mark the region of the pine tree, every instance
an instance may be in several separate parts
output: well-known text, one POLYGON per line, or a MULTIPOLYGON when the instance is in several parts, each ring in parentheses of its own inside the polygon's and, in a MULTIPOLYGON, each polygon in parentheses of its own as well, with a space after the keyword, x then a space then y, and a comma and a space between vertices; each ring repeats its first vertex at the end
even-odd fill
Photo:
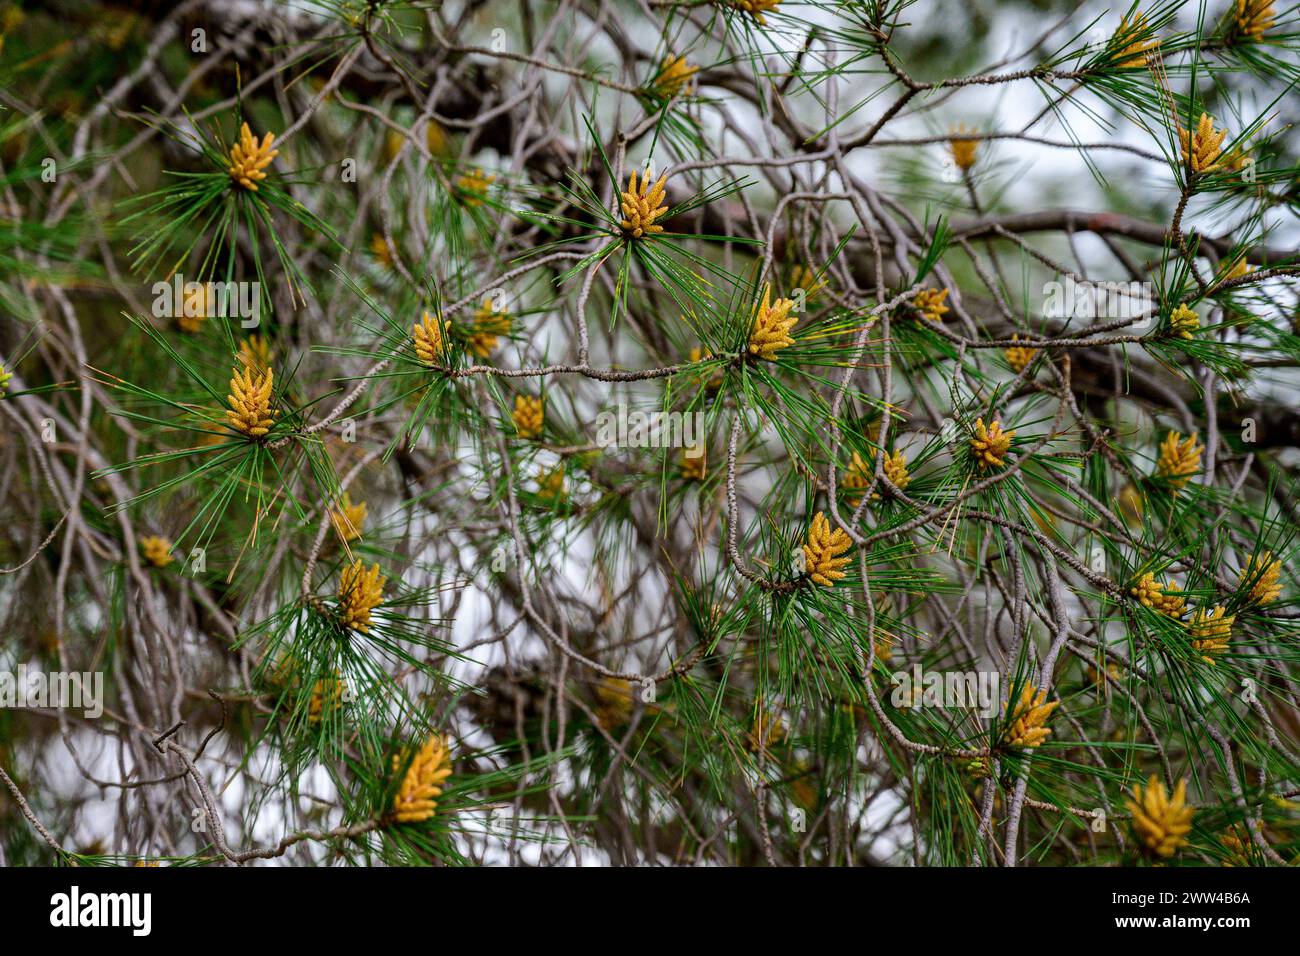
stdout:
POLYGON ((1167 0, 1081 8, 1065 1, 946 4, 943 18, 911 0, 588 0, 562 8, 489 0, 455 16, 440 2, 310 0, 266 9, 208 1, 126 15, 107 4, 0 6, 0 502, 0 863, 560 864, 1285 865, 1300 859, 1300 593, 1297 562, 1300 169, 1293 123, 1300 13, 1268 2, 1167 0), (2 699, 18 666, 103 680, 102 710, 2 699))

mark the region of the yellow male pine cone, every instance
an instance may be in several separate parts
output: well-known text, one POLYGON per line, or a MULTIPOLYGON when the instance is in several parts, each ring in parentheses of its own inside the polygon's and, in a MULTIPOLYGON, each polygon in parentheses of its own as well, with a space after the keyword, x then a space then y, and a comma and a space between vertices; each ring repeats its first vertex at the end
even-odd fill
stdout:
POLYGON ((274 355, 273 349, 267 339, 257 333, 244 338, 240 343, 236 358, 239 363, 245 367, 259 373, 265 372, 270 368, 274 355))
POLYGON ((1253 271, 1253 266, 1250 265, 1243 254, 1237 258, 1224 274, 1222 282, 1226 282, 1243 277, 1253 271))
POLYGON ((1127 17, 1123 18, 1108 44, 1109 49, 1115 57, 1114 67, 1122 69, 1136 68, 1145 66, 1149 58, 1159 51, 1160 40, 1149 36, 1145 15, 1139 12, 1130 21, 1127 17), (1150 37, 1143 40, 1143 36, 1150 37))
POLYGON ((1223 607, 1217 606, 1211 611, 1199 608, 1194 614, 1188 626, 1193 649, 1200 653, 1205 661, 1214 664, 1213 658, 1221 655, 1228 649, 1231 639, 1231 629, 1235 619, 1235 615, 1226 615, 1223 607))
POLYGON ((444 321, 441 327, 435 318, 425 311, 419 324, 413 325, 413 339, 414 349, 419 362, 427 367, 435 367, 441 362, 446 342, 445 334, 450 325, 450 320, 444 321))
POLYGON ((818 512, 813 519, 808 535, 807 543, 803 547, 806 571, 812 581, 826 587, 833 587, 836 581, 846 576, 843 567, 850 563, 850 558, 840 556, 851 548, 852 541, 843 529, 837 528, 832 531, 824 513, 818 512))
MULTIPOLYGON (((715 391, 721 387, 725 378, 725 373, 722 367, 715 367, 706 381, 704 387, 706 391, 715 391)), ((713 358, 712 352, 701 347, 692 347, 689 354, 691 363, 698 363, 713 358)))
POLYGON ((310 724, 317 725, 343 706, 345 684, 336 671, 336 676, 319 680, 314 684, 308 704, 307 720, 310 724))
POLYGON ((1270 550, 1257 557, 1252 556, 1248 561, 1240 576, 1241 585, 1251 581, 1251 588, 1247 599, 1252 604, 1263 604, 1271 602, 1280 597, 1282 589, 1280 579, 1281 559, 1274 559, 1270 550))
POLYGON ((846 501, 850 507, 856 508, 863 496, 859 493, 869 486, 872 475, 870 464, 854 450, 850 464, 840 484, 847 494, 846 501))
POLYGON ((541 398, 527 395, 518 395, 515 400, 515 405, 512 417, 518 436, 525 439, 537 439, 542 433, 544 422, 544 413, 543 402, 541 398))
POLYGON ((267 174, 263 171, 278 154, 279 150, 270 149, 275 133, 267 132, 260 144, 253 135, 247 122, 241 125, 240 141, 231 148, 231 161, 228 167, 228 173, 233 181, 244 188, 253 191, 258 191, 257 182, 266 178, 267 174))
POLYGON ((404 132, 396 129, 389 129, 385 138, 385 161, 390 164, 398 155, 401 151, 405 143, 407 138, 404 132))
POLYGON ((171 554, 172 544, 165 536, 143 536, 140 540, 141 550, 145 560, 155 567, 165 567, 175 560, 171 554))
POLYGON ((372 610, 383 601, 383 588, 387 578, 380 574, 379 566, 375 563, 368 572, 361 561, 357 560, 352 566, 342 570, 338 594, 340 620, 344 627, 368 634, 370 627, 372 610))
POLYGON ((781 0, 731 0, 731 5, 738 10, 750 14, 761 27, 766 25, 765 13, 776 10, 779 6, 781 0))
POLYGON ((1237 33, 1256 41, 1260 40, 1265 32, 1273 26, 1276 14, 1272 0, 1237 0, 1234 24, 1237 33))
POLYGON ((564 466, 560 465, 549 471, 544 470, 540 471, 537 477, 538 488, 536 493, 539 499, 553 507, 563 503, 567 496, 564 466))
POLYGON ((795 304, 793 300, 784 298, 771 302, 771 285, 765 285, 763 299, 753 315, 747 351, 761 360, 774 361, 780 351, 794 344, 795 340, 789 334, 798 321, 797 317, 788 315, 795 304))
MULTIPOLYGON (((901 491, 906 489, 911 480, 907 468, 906 456, 900 451, 890 452, 886 452, 882 464, 883 476, 901 491)), ((846 490, 853 492, 866 488, 870 483, 874 473, 871 461, 864 461, 858 453, 854 451, 852 461, 842 483, 846 490)), ((860 494, 851 494, 846 500, 851 507, 856 508, 862 499, 860 494)), ((874 493, 871 499, 878 501, 882 497, 880 493, 874 493)))
MULTIPOLYGON (((394 817, 398 823, 418 823, 429 820, 437 811, 437 798, 442 795, 445 783, 452 773, 449 751, 438 734, 432 734, 410 761, 393 802, 394 817)), ((395 773, 406 762, 407 752, 393 756, 393 769, 395 773)))
POLYGON ((1177 491, 1186 486, 1194 475, 1200 470, 1203 447, 1199 445, 1197 437, 1192 435, 1185 439, 1177 431, 1170 431, 1159 447, 1156 475, 1167 481, 1172 490, 1177 491))
POLYGON ((1253 843, 1249 831, 1245 827, 1239 828, 1234 826, 1221 835, 1219 842, 1226 852, 1226 858, 1220 864, 1225 867, 1249 867, 1253 865, 1252 861, 1253 843))
POLYGON ((882 465, 884 476, 901 491, 906 489, 911 480, 907 468, 906 458, 901 451, 896 450, 891 453, 886 453, 882 465))
POLYGON ((1145 788, 1140 784, 1135 787, 1132 800, 1126 800, 1125 805, 1132 814, 1134 834, 1145 852, 1161 859, 1168 859, 1189 842, 1185 837, 1190 831, 1194 810, 1186 805, 1186 778, 1180 781, 1171 799, 1163 783, 1153 773, 1145 788))
POLYGON ((1213 172, 1221 166, 1219 160, 1223 142, 1226 136, 1226 130, 1215 130, 1213 119, 1207 113, 1202 113, 1196 129, 1192 134, 1180 126, 1178 130, 1182 157, 1185 164, 1189 164, 1194 173, 1200 174, 1213 172))
POLYGON ((394 257, 387 241, 383 235, 375 232, 370 239, 370 249, 372 254, 380 264, 389 269, 394 268, 394 257))
POLYGON ((692 88, 692 79, 698 71, 698 67, 691 65, 684 57, 669 54, 664 60, 654 81, 654 92, 663 98, 668 100, 682 92, 689 94, 692 88))
POLYGON ((791 271, 788 286, 793 291, 803 289, 805 303, 810 302, 819 295, 820 291, 829 284, 826 278, 818 279, 816 273, 808 265, 798 264, 791 271))
POLYGON ((1047 721, 1060 702, 1059 701, 1045 702, 1046 693, 1026 684, 1013 708, 1009 700, 1006 715, 1010 723, 1004 735, 1006 743, 1014 747, 1037 748, 1051 733, 1051 729, 1046 726, 1047 721))
POLYGON ((668 208, 664 200, 665 195, 666 171, 651 187, 650 172, 647 168, 639 187, 635 170, 630 174, 628 188, 621 193, 621 207, 624 217, 620 224, 630 238, 638 238, 651 234, 663 232, 663 227, 656 224, 656 220, 666 213, 668 208))
POLYGON ((939 289, 923 289, 917 292, 911 303, 921 314, 923 318, 931 322, 938 323, 943 322, 943 317, 950 309, 945 303, 949 293, 949 288, 939 289))
MULTIPOLYGON (((1005 356, 1014 371, 1018 374, 1025 369, 1037 354, 1038 349, 1022 346, 1010 346, 1005 351, 1005 356)), ((1013 335, 1013 340, 1019 339, 1018 335, 1013 335)))
POLYGON ((974 132, 962 124, 950 130, 954 135, 948 142, 948 148, 954 164, 962 170, 969 170, 976 161, 979 141, 967 137, 974 132))
POLYGON ((225 412, 230 426, 250 438, 259 438, 265 436, 273 424, 270 406, 273 384, 273 371, 268 368, 262 373, 246 366, 243 371, 233 370, 227 399, 231 409, 225 412))
POLYGON ((1130 589, 1130 594, 1138 600, 1142 605, 1171 618, 1180 619, 1186 610, 1186 599, 1180 595, 1181 587, 1173 582, 1158 582, 1152 572, 1147 572, 1140 579, 1137 584, 1130 589))
POLYGON ((986 427, 981 417, 976 420, 976 437, 971 439, 970 446, 976 457, 977 463, 982 471, 990 467, 1002 467, 1005 463, 1005 456, 1009 450, 1012 437, 1016 434, 1015 430, 1003 432, 1000 420, 994 420, 986 427))
POLYGON ((489 188, 496 178, 493 174, 485 174, 481 168, 474 168, 469 172, 458 177, 455 184, 463 202, 468 206, 475 207, 482 205, 488 194, 489 188))
POLYGON ((352 503, 349 495, 345 492, 339 508, 331 512, 331 522, 336 532, 345 544, 361 537, 367 511, 367 504, 363 501, 356 504, 352 503))
POLYGON ((1199 328, 1200 322, 1198 314, 1184 303, 1180 303, 1178 307, 1170 313, 1170 330, 1180 338, 1189 340, 1194 338, 1195 331, 1199 328))
POLYGON ((489 296, 483 302, 476 312, 474 322, 466 341, 466 349, 477 358, 488 358, 498 345, 498 337, 510 331, 510 316, 508 312, 496 310, 493 299, 489 296))

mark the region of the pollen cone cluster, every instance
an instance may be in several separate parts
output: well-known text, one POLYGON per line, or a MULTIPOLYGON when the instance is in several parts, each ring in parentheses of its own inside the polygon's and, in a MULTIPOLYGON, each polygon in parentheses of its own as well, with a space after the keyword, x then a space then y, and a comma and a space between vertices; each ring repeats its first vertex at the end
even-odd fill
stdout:
POLYGON ((486 174, 478 167, 458 177, 456 181, 456 187, 466 205, 475 207, 480 206, 487 197, 489 188, 496 178, 494 175, 486 174))
POLYGON ((907 459, 901 451, 896 450, 891 453, 886 453, 882 463, 882 469, 885 477, 900 491, 905 490, 911 480, 907 468, 907 459))
MULTIPOLYGON (((1038 351, 1037 349, 1023 346, 1010 346, 1005 351, 1005 355, 1013 370, 1018 374, 1024 370, 1034 358, 1038 351)), ((1013 340, 1018 340, 1018 336, 1013 334, 1013 340)))
POLYGON ((483 302, 475 314, 474 324, 466 341, 466 349, 477 358, 488 358, 498 345, 498 337, 509 332, 510 326, 510 317, 508 312, 496 310, 492 298, 488 296, 483 302))
POLYGON ((1059 704, 1059 701, 1045 702, 1046 693, 1026 684, 1014 706, 1008 701, 1007 714, 1010 724, 1005 733, 1004 740, 1012 747, 1036 748, 1052 733, 1046 724, 1052 713, 1059 704))
POLYGON ((981 471, 993 467, 1002 467, 1005 463, 1005 457, 1010 447, 1012 437, 1016 434, 1015 430, 1003 432, 1000 420, 994 420, 986 427, 981 417, 976 422, 976 436, 969 442, 981 471))
POLYGON ((1241 574, 1241 583, 1252 582, 1248 597, 1249 602, 1253 604, 1263 604, 1271 602, 1280 597, 1282 589, 1280 581, 1281 561, 1273 558, 1272 552, 1264 552, 1261 556, 1250 558, 1241 574))
POLYGON ((1198 314, 1184 303, 1182 303, 1170 313, 1170 330, 1179 337, 1188 340, 1193 339, 1195 331, 1199 328, 1200 322, 1198 314))
MULTIPOLYGON (((874 472, 872 463, 874 456, 866 461, 855 451, 850 465, 842 481, 843 486, 849 494, 845 501, 855 509, 861 501, 861 491, 870 485, 874 472)), ((901 491, 906 489, 911 479, 907 469, 907 459, 901 451, 885 452, 882 464, 883 476, 901 491)), ((872 500, 881 500, 881 493, 872 494, 872 500)))
POLYGON ((1132 816, 1134 833, 1145 852, 1161 859, 1167 859, 1188 843, 1186 836, 1190 831, 1194 810, 1186 805, 1186 780, 1181 780, 1171 797, 1162 782, 1153 773, 1144 787, 1140 784, 1135 787, 1133 799, 1124 801, 1132 816))
POLYGON ((1237 258, 1225 273, 1222 281, 1225 282, 1237 279, 1247 275, 1255 269, 1247 261, 1244 254, 1237 258))
POLYGON ((663 232, 663 227, 655 222, 668 211, 665 198, 666 171, 651 187, 649 170, 645 170, 644 177, 638 186, 638 173, 634 170, 630 175, 627 189, 621 193, 621 207, 623 214, 622 227, 630 237, 640 238, 646 235, 663 232))
POLYGON ((1151 36, 1148 31, 1146 17, 1141 13, 1137 13, 1130 22, 1128 17, 1123 18, 1111 39, 1109 46, 1115 57, 1115 66, 1124 69, 1142 67, 1146 65, 1149 57, 1158 52, 1160 43, 1159 39, 1151 36))
MULTIPOLYGON (((725 379, 725 373, 721 367, 714 367, 704 385, 705 391, 714 392, 721 387, 725 379)), ((691 363, 698 363, 713 358, 712 352, 706 348, 698 347, 692 347, 689 354, 691 363)))
MULTIPOLYGON (((438 797, 442 795, 445 783, 451 774, 451 763, 449 751, 439 735, 433 733, 411 759, 393 803, 394 819, 400 823, 417 823, 426 821, 436 813, 438 797)), ((407 754, 394 755, 393 768, 396 773, 405 762, 407 754)))
POLYGON ((1199 444, 1195 434, 1183 439, 1179 432, 1170 431, 1160 446, 1157 462, 1157 476, 1166 480, 1174 491, 1182 489, 1200 469, 1203 449, 1199 444))
POLYGON ((809 530, 807 542, 803 547, 806 571, 812 581, 826 587, 833 587, 835 582, 846 575, 841 569, 851 562, 849 558, 840 556, 850 549, 852 541, 844 530, 837 528, 832 531, 824 513, 817 512, 809 530))
POLYGON ((273 417, 270 407, 273 384, 273 373, 271 369, 260 372, 246 366, 241 373, 239 369, 232 370, 230 393, 227 398, 230 408, 226 413, 230 426, 250 438, 260 438, 267 434, 273 423, 273 417))
POLYGON ((394 260, 393 253, 387 241, 383 235, 376 233, 371 236, 370 249, 372 254, 380 264, 391 270, 394 266, 394 260))
POLYGON ((967 129, 964 124, 952 130, 955 135, 948 142, 948 146, 954 165, 963 170, 969 170, 976 162, 979 141, 965 137, 974 131, 967 129))
POLYGON ((943 317, 950 309, 945 303, 949 293, 949 288, 939 289, 923 289, 917 292, 911 303, 921 314, 923 318, 930 322, 939 323, 943 321, 943 317))
POLYGON ((794 344, 795 340, 789 334, 799 319, 789 314, 795 304, 792 299, 781 298, 771 302, 771 288, 769 283, 765 288, 763 298, 753 317, 748 345, 748 353, 764 360, 774 361, 780 351, 794 344))
POLYGON ((342 570, 338 594, 340 621, 344 626, 368 634, 371 622, 371 611, 383 601, 383 588, 387 579, 380 574, 379 566, 375 563, 369 571, 365 569, 362 561, 357 560, 353 565, 342 570))
POLYGON ((799 264, 792 269, 789 282, 789 286, 792 291, 803 289, 805 302, 812 301, 828 284, 826 277, 819 280, 813 269, 806 265, 799 264))
POLYGON ((173 562, 174 558, 171 554, 172 543, 166 537, 150 535, 140 538, 141 550, 145 560, 155 567, 164 567, 173 562))
POLYGON ((349 495, 345 493, 338 509, 331 512, 331 522, 336 532, 345 544, 361 537, 367 512, 367 504, 363 501, 356 504, 352 503, 349 495))
POLYGON ((538 489, 536 493, 540 501, 553 507, 563 503, 567 497, 564 465, 559 465, 553 469, 540 471, 537 478, 538 489))
POLYGON ((1262 38, 1263 34, 1273 26, 1276 16, 1273 0, 1237 0, 1234 21, 1237 32, 1256 41, 1262 38))
POLYGON ((1183 161, 1197 174, 1211 173, 1221 166, 1219 160, 1223 142, 1226 136, 1226 130, 1215 130, 1213 119, 1207 113, 1202 113, 1195 131, 1191 133, 1179 126, 1178 133, 1183 161))
POLYGON ((308 704, 307 720, 310 724, 317 725, 343 706, 345 683, 336 673, 336 676, 319 680, 314 684, 308 704))
POLYGON ((855 509, 860 502, 862 497, 861 492, 869 486, 872 474, 868 461, 864 460, 858 452, 854 451, 850 464, 840 483, 842 488, 848 493, 846 499, 847 503, 855 509))
POLYGON ((1226 615, 1224 607, 1216 606, 1213 610, 1199 609, 1195 612, 1188 626, 1193 648, 1209 663, 1214 663, 1214 658, 1223 654, 1230 646, 1232 625, 1235 621, 1235 615, 1226 615))
POLYGON ((177 324, 183 332, 195 334, 200 332, 207 317, 208 305, 208 283, 195 283, 191 291, 187 291, 182 297, 182 301, 176 315, 177 324))
POLYGON ((529 439, 535 439, 541 436, 544 423, 544 411, 542 398, 526 395, 518 395, 515 400, 514 410, 512 414, 512 421, 520 438, 529 439))
POLYGON ((779 6, 781 0, 731 0, 733 8, 750 14, 761 27, 766 25, 765 13, 776 10, 779 6))
POLYGON ((1180 619, 1186 610, 1186 601, 1178 592, 1182 591, 1179 585, 1173 582, 1160 582, 1155 579, 1153 573, 1147 571, 1129 592, 1144 606, 1172 618, 1180 619))
POLYGON ((228 167, 228 173, 233 181, 244 188, 253 191, 258 191, 257 182, 265 179, 267 175, 264 171, 278 154, 279 150, 270 149, 275 133, 267 132, 260 144, 252 134, 249 126, 246 122, 241 125, 240 141, 231 147, 231 161, 228 167))
POLYGON ((274 353, 271 345, 262 335, 254 334, 242 339, 237 354, 237 361, 246 368, 259 373, 265 372, 270 368, 274 353))
POLYGON ((671 98, 683 92, 690 93, 692 85, 692 79, 698 71, 698 67, 693 66, 684 57, 669 54, 664 60, 655 81, 655 91, 663 98, 671 98))
POLYGON ((413 326, 413 341, 415 353, 420 363, 428 367, 436 367, 442 360, 446 341, 445 334, 450 325, 449 320, 439 324, 438 320, 425 310, 421 322, 413 326))

